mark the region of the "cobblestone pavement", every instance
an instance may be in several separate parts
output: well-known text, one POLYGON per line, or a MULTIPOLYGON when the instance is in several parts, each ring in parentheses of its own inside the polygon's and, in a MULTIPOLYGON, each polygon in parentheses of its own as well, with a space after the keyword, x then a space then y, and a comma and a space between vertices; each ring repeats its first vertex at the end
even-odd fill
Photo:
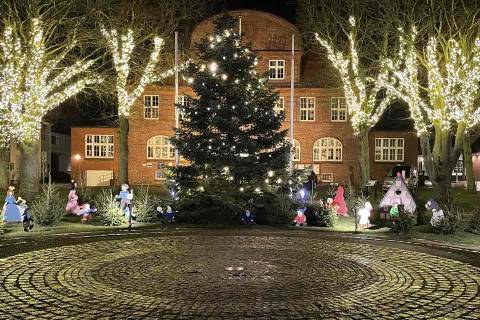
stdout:
POLYGON ((0 259, 0 319, 256 319, 480 319, 480 269, 469 264, 446 258, 389 246, 360 243, 330 237, 293 235, 287 231, 280 233, 250 233, 234 232, 221 234, 195 231, 189 234, 161 235, 154 237, 107 240, 38 250, 0 259))

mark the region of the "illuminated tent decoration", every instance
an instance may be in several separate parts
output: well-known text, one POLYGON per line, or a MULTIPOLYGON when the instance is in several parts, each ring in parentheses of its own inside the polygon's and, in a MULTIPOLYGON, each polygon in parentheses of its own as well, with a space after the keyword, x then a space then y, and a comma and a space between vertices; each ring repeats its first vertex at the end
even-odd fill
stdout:
POLYGON ((408 189, 404 179, 401 173, 397 173, 397 177, 384 196, 379 205, 380 208, 389 207, 393 206, 394 204, 403 205, 406 212, 414 213, 416 209, 416 205, 413 198, 410 193, 408 189))

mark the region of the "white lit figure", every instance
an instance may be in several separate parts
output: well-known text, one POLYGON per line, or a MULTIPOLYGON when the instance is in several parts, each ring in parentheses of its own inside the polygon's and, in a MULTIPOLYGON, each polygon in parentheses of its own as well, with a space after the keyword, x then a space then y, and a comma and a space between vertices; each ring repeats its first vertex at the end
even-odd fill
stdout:
POLYGON ((366 201, 364 207, 362 208, 358 211, 358 215, 360 218, 359 223, 360 227, 365 226, 367 229, 370 223, 369 217, 370 219, 371 212, 373 208, 370 202, 368 201, 366 201))

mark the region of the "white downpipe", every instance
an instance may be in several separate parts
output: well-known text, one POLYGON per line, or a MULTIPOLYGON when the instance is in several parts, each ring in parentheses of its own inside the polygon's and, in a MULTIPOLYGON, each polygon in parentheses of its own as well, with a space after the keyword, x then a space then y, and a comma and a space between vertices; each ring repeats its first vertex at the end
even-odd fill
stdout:
POLYGON ((292 34, 292 38, 291 61, 291 70, 290 93, 290 131, 289 129, 290 135, 290 143, 292 147, 290 151, 290 168, 293 172, 294 164, 294 159, 295 153, 293 149, 294 147, 294 109, 295 111, 294 102, 294 72, 295 46, 295 36, 296 35, 292 34))
MULTIPOLYGON (((175 83, 175 128, 177 129, 179 126, 179 112, 178 108, 176 104, 178 103, 179 99, 179 87, 178 66, 179 61, 178 56, 178 32, 175 32, 175 52, 174 61, 175 83)), ((179 167, 179 156, 178 149, 175 149, 175 167, 179 167)))

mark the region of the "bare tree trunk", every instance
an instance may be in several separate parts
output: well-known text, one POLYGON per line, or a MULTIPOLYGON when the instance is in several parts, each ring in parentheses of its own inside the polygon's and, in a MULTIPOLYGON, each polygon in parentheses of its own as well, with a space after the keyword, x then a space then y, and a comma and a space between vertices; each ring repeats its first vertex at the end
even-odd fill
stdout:
POLYGON ((24 142, 19 144, 20 152, 20 180, 19 178, 20 188, 19 193, 23 195, 28 201, 32 201, 38 194, 40 189, 40 149, 41 143, 39 135, 34 141, 27 143, 24 142))
POLYGON ((432 149, 431 147, 429 134, 424 134, 420 136, 420 144, 424 161, 424 168, 429 178, 433 185, 433 195, 436 200, 441 201, 446 201, 449 191, 451 180, 451 174, 446 176, 444 173, 446 164, 444 159, 442 159, 442 150, 441 146, 442 135, 440 130, 436 130, 434 137, 434 146, 432 149))
POLYGON ((365 129, 366 130, 361 130, 358 136, 359 156, 360 183, 359 187, 363 189, 365 185, 370 179, 370 161, 369 146, 369 142, 368 138, 369 130, 365 129))
POLYGON ((451 180, 453 168, 454 168, 463 149, 463 143, 465 128, 465 124, 459 124, 455 136, 455 141, 453 149, 451 148, 453 135, 448 131, 443 130, 440 126, 435 126, 434 140, 435 138, 433 151, 430 146, 430 136, 427 134, 420 136, 420 143, 424 160, 425 169, 434 187, 434 198, 439 201, 444 202, 448 200, 451 196, 451 180))
POLYGON ((128 118, 120 115, 119 120, 119 175, 118 179, 119 184, 128 183, 128 139, 129 127, 128 118))
POLYGON ((473 165, 472 154, 470 134, 469 133, 465 133, 463 141, 463 158, 466 178, 467 186, 467 191, 470 192, 475 192, 475 181, 473 171, 473 165))
POLYGON ((9 173, 10 153, 10 149, 9 147, 5 147, 1 148, 0 146, 0 189, 5 191, 8 187, 10 183, 9 178, 9 173))

